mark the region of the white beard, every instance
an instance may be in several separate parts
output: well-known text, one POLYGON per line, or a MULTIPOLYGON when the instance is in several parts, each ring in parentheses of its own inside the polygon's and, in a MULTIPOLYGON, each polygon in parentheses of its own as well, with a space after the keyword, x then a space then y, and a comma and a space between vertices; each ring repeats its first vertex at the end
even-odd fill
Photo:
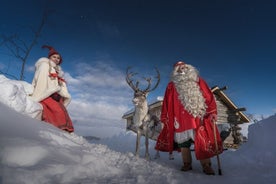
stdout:
POLYGON ((174 83, 176 87, 176 89, 179 95, 179 99, 183 105, 186 110, 194 117, 203 117, 206 112, 207 107, 205 103, 205 99, 202 94, 202 93, 198 84, 199 77, 198 76, 198 72, 193 66, 186 64, 185 63, 186 67, 183 73, 177 73, 177 67, 173 72, 171 78, 171 79, 174 83))

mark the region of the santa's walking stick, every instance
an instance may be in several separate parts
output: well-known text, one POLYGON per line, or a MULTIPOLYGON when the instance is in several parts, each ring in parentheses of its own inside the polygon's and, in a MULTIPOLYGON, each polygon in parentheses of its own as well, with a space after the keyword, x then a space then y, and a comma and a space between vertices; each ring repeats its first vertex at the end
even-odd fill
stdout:
POLYGON ((218 167, 218 171, 219 175, 222 175, 221 167, 220 162, 220 160, 218 152, 219 151, 218 148, 217 138, 216 129, 216 123, 214 119, 212 119, 213 124, 214 138, 215 142, 216 154, 218 167))

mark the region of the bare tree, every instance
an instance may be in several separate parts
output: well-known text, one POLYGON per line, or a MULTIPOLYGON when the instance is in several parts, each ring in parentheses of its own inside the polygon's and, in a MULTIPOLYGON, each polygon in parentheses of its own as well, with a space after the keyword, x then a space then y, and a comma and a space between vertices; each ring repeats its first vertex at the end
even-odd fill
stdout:
MULTIPOLYGON (((37 29, 33 29, 33 27, 29 27, 31 30, 33 34, 33 38, 32 38, 30 43, 28 43, 22 39, 20 37, 18 34, 14 34, 10 36, 1 35, 3 36, 1 36, 3 41, 2 41, 1 45, 4 45, 11 53, 14 56, 22 62, 22 65, 20 75, 20 80, 23 80, 24 76, 25 67, 26 63, 31 51, 36 43, 37 43, 38 38, 39 38, 45 24, 48 16, 48 11, 44 12, 40 24, 37 29)), ((0 73, 5 73, 0 71, 0 73)), ((15 76, 9 75, 13 77, 15 76)))

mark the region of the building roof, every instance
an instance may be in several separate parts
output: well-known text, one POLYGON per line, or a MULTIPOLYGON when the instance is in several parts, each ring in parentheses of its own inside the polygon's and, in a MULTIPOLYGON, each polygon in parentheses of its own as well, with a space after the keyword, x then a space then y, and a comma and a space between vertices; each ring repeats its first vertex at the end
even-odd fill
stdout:
POLYGON ((228 88, 226 87, 220 88, 217 86, 213 87, 212 86, 211 90, 213 93, 214 94, 218 96, 220 100, 222 100, 227 106, 229 108, 232 110, 237 112, 237 114, 238 112, 241 118, 241 121, 247 123, 251 121, 248 118, 242 111, 246 111, 246 109, 244 108, 238 108, 231 100, 223 91, 228 88))
MULTIPOLYGON (((163 98, 159 98, 159 96, 156 100, 150 103, 149 103, 148 107, 149 105, 149 110, 152 109, 156 107, 162 106, 163 98)), ((127 119, 128 117, 133 116, 134 110, 134 108, 131 109, 125 113, 124 114, 122 117, 123 119, 127 119)))

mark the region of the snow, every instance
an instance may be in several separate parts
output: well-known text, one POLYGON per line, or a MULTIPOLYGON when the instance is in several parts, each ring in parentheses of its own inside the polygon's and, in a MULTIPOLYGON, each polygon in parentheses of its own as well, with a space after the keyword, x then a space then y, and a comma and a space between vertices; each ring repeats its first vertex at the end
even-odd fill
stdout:
POLYGON ((14 109, 19 112, 29 115, 29 116, 34 118, 39 115, 42 109, 42 106, 38 103, 33 102, 33 101, 28 98, 28 95, 32 93, 33 89, 33 86, 24 81, 20 81, 10 80, 4 76, 0 74, 0 80, 1 90, 0 101, 14 109))
MULTIPOLYGON (((0 169, 0 183, 7 184, 12 184, 16 183, 25 184, 47 184, 51 183, 68 184, 117 183, 124 184, 143 183, 160 184, 164 183, 176 184, 205 183, 209 184, 222 183, 226 184, 239 183, 244 183, 257 184, 262 183, 271 184, 276 182, 276 148, 273 142, 275 138, 276 120, 276 115, 250 125, 248 132, 248 142, 244 143, 237 151, 227 150, 220 155, 222 175, 208 176, 203 174, 199 162, 193 159, 193 170, 189 172, 183 172, 179 170, 182 164, 179 152, 174 153, 175 160, 168 160, 168 153, 160 153, 160 158, 154 159, 155 152, 154 147, 155 142, 150 140, 150 149, 151 159, 147 161, 144 157, 144 153, 145 149, 142 143, 141 148, 140 157, 137 157, 133 154, 135 149, 135 133, 121 130, 121 132, 111 137, 102 137, 96 138, 92 135, 86 139, 74 133, 70 134, 60 130, 47 123, 36 120, 33 115, 36 110, 39 110, 39 105, 30 101, 27 95, 31 89, 29 84, 21 81, 16 81, 10 80, 0 75, 0 86, 1 90, 0 101, 0 158, 1 162, 0 169)), ((213 167, 217 174, 217 161, 215 156, 212 160, 213 167)))

